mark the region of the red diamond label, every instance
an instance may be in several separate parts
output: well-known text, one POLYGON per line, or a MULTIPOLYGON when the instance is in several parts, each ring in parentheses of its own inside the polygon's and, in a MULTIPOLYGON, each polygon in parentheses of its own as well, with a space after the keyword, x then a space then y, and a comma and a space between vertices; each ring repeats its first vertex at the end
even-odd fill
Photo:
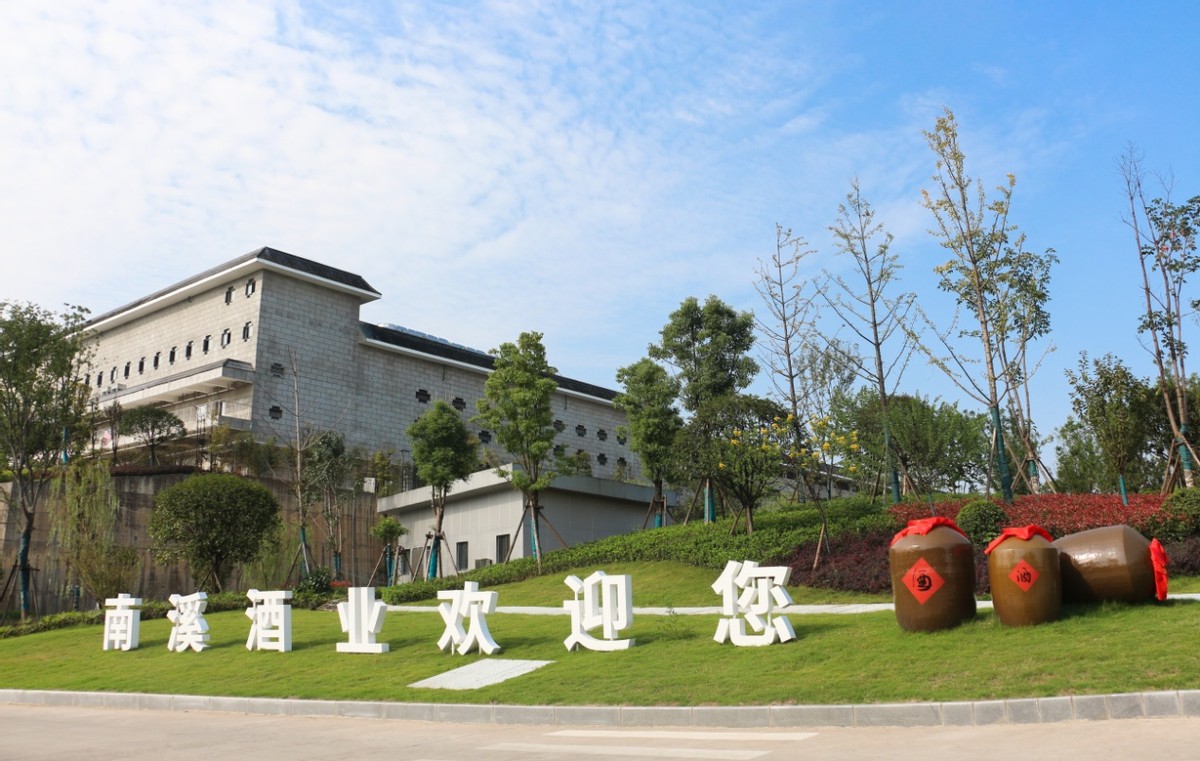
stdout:
POLYGON ((1038 579, 1039 575, 1035 569, 1024 560, 1020 560, 1018 563, 1008 575, 1013 582, 1024 591, 1028 592, 1029 590, 1038 579))
POLYGON ((943 579, 922 557, 906 572, 902 579, 904 584, 914 596, 918 603, 922 605, 940 589, 945 583, 943 579))

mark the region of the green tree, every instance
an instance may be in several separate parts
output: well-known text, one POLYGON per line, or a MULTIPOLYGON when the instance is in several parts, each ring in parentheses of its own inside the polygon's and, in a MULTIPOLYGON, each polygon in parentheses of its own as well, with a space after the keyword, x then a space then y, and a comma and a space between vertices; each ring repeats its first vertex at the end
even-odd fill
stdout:
MULTIPOLYGON (((384 557, 386 561, 386 585, 394 585, 396 578, 395 561, 396 549, 395 544, 400 537, 409 532, 401 523, 391 516, 380 516, 377 522, 369 530, 370 535, 384 543, 384 557)), ((377 566, 375 572, 379 571, 377 566)))
POLYGON ((227 469, 245 469, 257 477, 274 476, 285 462, 286 453, 273 437, 259 443, 250 431, 236 431, 227 422, 212 428, 209 444, 209 451, 214 470, 220 466, 227 469))
POLYGON ((51 504, 51 540, 69 563, 84 590, 102 606, 106 599, 129 590, 138 564, 138 556, 135 549, 122 543, 119 536, 119 501, 109 473, 109 465, 101 460, 86 460, 81 458, 73 462, 64 477, 61 498, 51 504))
POLYGON ((310 437, 303 461, 303 493, 310 506, 315 504, 325 530, 325 543, 332 556, 335 577, 341 579, 341 548, 342 544, 341 527, 345 496, 345 486, 354 464, 354 459, 346 446, 344 436, 339 432, 327 430, 318 432, 310 437))
POLYGON ((280 529, 280 508, 277 500, 265 486, 232 474, 202 474, 191 477, 159 492, 155 499, 148 526, 155 556, 162 562, 186 561, 191 566, 193 578, 199 588, 222 591, 234 564, 252 562, 280 529))
MULTIPOLYGON (((1024 250, 1024 238, 1008 220, 1015 178, 1009 174, 1006 184, 996 187, 997 195, 989 201, 981 184, 966 173, 965 158, 958 140, 958 124, 949 108, 931 131, 923 133, 936 157, 935 192, 922 191, 924 204, 933 214, 936 224, 934 233, 952 257, 936 268, 940 289, 954 296, 958 306, 971 314, 970 327, 958 331, 956 324, 943 331, 933 330, 947 356, 922 343, 917 344, 933 364, 943 371, 962 391, 987 408, 991 419, 997 468, 1004 502, 1012 503, 1012 479, 1003 434, 1000 403, 1005 399, 1020 431, 1032 431, 1026 393, 1022 393, 1031 376, 1027 356, 1032 342, 1050 332, 1047 310, 1049 266, 1057 260, 1050 250, 1038 255, 1024 250), (974 339, 979 349, 975 354, 957 343, 959 338, 974 339), (983 379, 963 371, 971 365, 982 368, 983 379)), ((1031 490, 1037 491, 1036 467, 1039 462, 1031 436, 1025 436, 1026 460, 1034 465, 1034 476, 1029 477, 1031 490)), ((924 312, 919 310, 926 323, 933 327, 924 312)))
POLYGON ((119 438, 121 431, 121 422, 124 410, 119 401, 115 401, 99 410, 97 417, 99 424, 108 430, 112 463, 117 465, 117 457, 119 445, 119 438))
MULTIPOLYGON (((737 312, 714 295, 710 295, 702 306, 694 296, 684 300, 660 332, 660 343, 648 346, 649 357, 665 362, 675 368, 680 387, 680 399, 685 411, 696 413, 706 402, 735 394, 749 385, 758 371, 758 364, 747 355, 754 345, 754 316, 749 312, 737 312)), ((715 519, 715 498, 709 473, 698 470, 694 461, 681 467, 681 474, 700 481, 705 495, 705 521, 715 519)), ((684 450, 677 461, 691 456, 684 450)))
POLYGON ((793 457, 791 427, 787 411, 773 401, 750 395, 739 394, 716 398, 703 405, 689 421, 682 434, 687 441, 687 449, 724 493, 739 505, 739 515, 745 515, 748 535, 753 532, 753 512, 764 497, 777 491, 786 464, 793 457))
POLYGON ((1069 416, 1057 433, 1057 443, 1055 448, 1057 463, 1056 481, 1064 493, 1089 493, 1112 490, 1117 484, 1107 482, 1104 462, 1094 435, 1088 426, 1069 416))
POLYGON ((435 522, 432 534, 427 578, 436 578, 440 562, 440 548, 444 541, 443 524, 447 496, 453 484, 473 473, 479 464, 478 441, 469 432, 458 411, 445 401, 439 399, 406 430, 412 445, 412 454, 418 476, 431 487, 431 501, 435 522))
POLYGON ((29 555, 37 511, 52 482, 60 475, 64 462, 87 441, 88 388, 81 380, 87 372, 84 323, 86 310, 74 306, 57 315, 32 304, 0 301, 0 460, 14 473, 10 491, 0 489, 0 499, 19 515, 21 529, 18 552, 21 617, 27 617, 31 610, 30 586, 31 570, 29 555))
POLYGON ((1158 376, 1158 389, 1171 431, 1179 468, 1169 467, 1163 487, 1169 490, 1176 473, 1181 470, 1185 486, 1189 488, 1196 486, 1194 467, 1196 455, 1188 422, 1190 417, 1186 363, 1187 346, 1184 336, 1184 324, 1200 305, 1200 300, 1189 299, 1185 294, 1188 279, 1200 266, 1200 251, 1197 246, 1197 232, 1200 228, 1200 196, 1196 196, 1179 205, 1163 198, 1147 199, 1143 185, 1144 177, 1139 161, 1131 149, 1124 158, 1122 164, 1129 210, 1127 222, 1133 231, 1142 275, 1142 289, 1145 305, 1138 330, 1148 337, 1158 376))
POLYGON ((1111 354, 1092 361, 1090 370, 1086 353, 1081 353, 1077 372, 1067 371, 1066 375, 1071 385, 1072 406, 1077 417, 1089 428, 1098 448, 1105 468, 1116 475, 1123 503, 1128 504, 1126 475, 1145 450, 1147 439, 1146 422, 1148 410, 1144 406, 1147 399, 1146 388, 1120 360, 1111 354))
POLYGON ((174 414, 164 409, 155 407, 138 407, 124 410, 120 418, 120 432, 125 435, 133 435, 149 448, 150 465, 158 465, 157 448, 167 442, 184 437, 186 432, 183 422, 174 414))
POLYGON ((552 396, 558 385, 553 376, 556 370, 547 363, 541 333, 523 332, 516 343, 505 342, 494 352, 494 369, 485 382, 484 397, 477 402, 478 412, 474 420, 494 431, 498 443, 512 457, 516 468, 497 470, 498 475, 507 479, 515 489, 521 491, 525 505, 524 513, 531 525, 531 542, 540 573, 542 556, 540 534, 541 507, 538 493, 548 487, 556 475, 547 465, 556 433, 553 424, 552 396))
POLYGON ((749 312, 737 312, 714 295, 710 295, 702 306, 694 296, 684 300, 660 332, 661 341, 648 347, 650 358, 664 361, 676 368, 681 386, 681 400, 685 409, 693 413, 707 400, 733 394, 747 387, 758 371, 758 365, 748 354, 754 344, 754 316, 749 312))
POLYGON ((618 428, 619 435, 628 435, 630 448, 639 456, 645 476, 649 478, 655 489, 651 507, 656 516, 656 527, 664 524, 665 500, 663 489, 664 480, 670 477, 676 438, 684 423, 675 405, 679 390, 679 383, 667 373, 665 369, 648 358, 644 358, 618 370, 616 378, 625 390, 614 399, 614 405, 626 414, 628 425, 618 428))
POLYGON ((401 465, 395 462, 395 451, 391 449, 383 449, 372 452, 366 465, 368 477, 375 479, 375 495, 380 498, 389 496, 396 493, 401 483, 401 465))
POLYGON ((983 416, 966 413, 958 409, 957 404, 928 400, 915 395, 895 395, 889 408, 888 424, 904 466, 919 491, 927 494, 937 491, 954 491, 965 485, 983 485, 988 483, 989 446, 985 432, 987 421, 983 416))

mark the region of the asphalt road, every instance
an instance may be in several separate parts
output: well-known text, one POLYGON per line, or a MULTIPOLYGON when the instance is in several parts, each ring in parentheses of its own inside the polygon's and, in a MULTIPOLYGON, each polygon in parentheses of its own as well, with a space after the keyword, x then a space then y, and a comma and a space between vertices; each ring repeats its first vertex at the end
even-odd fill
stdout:
POLYGON ((537 761, 609 759, 656 761, 660 759, 712 759, 734 761, 798 759, 884 759, 898 761, 1079 759, 1085 761, 1149 758, 1158 761, 1200 759, 1200 718, 1141 719, 974 727, 873 728, 820 728, 802 731, 769 729, 747 730, 655 728, 604 728, 415 722, 372 719, 283 717, 205 712, 169 712, 15 705, 0 705, 0 758, 4 761, 197 761, 203 759, 270 761, 375 761, 537 761))

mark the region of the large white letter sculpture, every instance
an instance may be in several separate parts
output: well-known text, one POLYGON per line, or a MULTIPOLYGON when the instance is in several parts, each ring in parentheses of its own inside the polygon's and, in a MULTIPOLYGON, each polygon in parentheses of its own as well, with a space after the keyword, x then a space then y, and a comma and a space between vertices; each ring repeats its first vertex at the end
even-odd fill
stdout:
POLYGON ((375 600, 375 591, 373 587, 357 587, 348 589, 348 601, 338 603, 337 608, 342 630, 349 633, 349 642, 337 643, 337 652, 363 653, 383 653, 389 651, 389 643, 376 643, 376 636, 382 629, 386 605, 383 601, 375 600))
POLYGON ((569 651, 574 650, 581 645, 592 651, 614 651, 627 649, 634 644, 634 639, 617 639, 617 633, 631 625, 633 616, 631 575, 607 575, 599 569, 583 580, 573 575, 566 577, 565 582, 575 594, 575 600, 564 601, 563 605, 571 614, 571 635, 563 641, 569 651), (595 638, 588 631, 602 625, 604 639, 595 638))
POLYGON ((477 646, 481 653, 491 655, 501 649, 491 635, 484 616, 495 612, 498 596, 497 592, 480 592, 478 582, 464 582, 464 590, 440 591, 437 595, 438 599, 448 601, 439 604, 438 609, 447 628, 437 643, 440 650, 448 652, 455 649, 464 655, 477 646), (469 616, 468 630, 463 629, 463 620, 469 616))
POLYGON ((723 597, 722 612, 725 617, 720 620, 714 639, 720 644, 730 640, 736 646, 762 646, 794 639, 795 635, 792 625, 786 617, 777 614, 776 610, 793 603, 785 587, 790 577, 790 567, 760 567, 755 561, 729 561, 721 575, 712 586, 712 590, 723 597), (756 634, 746 634, 745 625, 748 621, 756 634))
POLYGON ((103 637, 103 650, 118 649, 125 651, 139 648, 140 609, 136 608, 144 601, 140 598, 134 598, 126 593, 121 593, 115 598, 108 598, 105 602, 106 607, 103 637))
POLYGON ((290 652, 292 648, 292 606, 286 602, 291 599, 293 594, 290 590, 276 591, 260 591, 252 588, 247 594, 253 606, 244 611, 252 624, 246 644, 247 650, 273 650, 281 652, 290 652))
POLYGON ((197 592, 187 596, 172 594, 168 599, 176 609, 167 613, 167 617, 173 623, 167 646, 170 651, 182 652, 190 647, 198 653, 209 645, 209 628, 203 614, 207 604, 207 595, 203 592, 197 592))

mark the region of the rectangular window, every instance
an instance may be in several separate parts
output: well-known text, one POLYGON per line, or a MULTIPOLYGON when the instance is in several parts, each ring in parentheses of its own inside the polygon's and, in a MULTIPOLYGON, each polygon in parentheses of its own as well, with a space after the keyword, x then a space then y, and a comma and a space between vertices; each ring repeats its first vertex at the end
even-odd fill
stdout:
POLYGON ((464 541, 456 542, 456 563, 459 573, 465 573, 468 569, 469 556, 468 549, 468 542, 464 541))
POLYGON ((495 563, 503 563, 506 559, 508 555, 510 542, 510 534, 496 535, 496 550, 495 563))

